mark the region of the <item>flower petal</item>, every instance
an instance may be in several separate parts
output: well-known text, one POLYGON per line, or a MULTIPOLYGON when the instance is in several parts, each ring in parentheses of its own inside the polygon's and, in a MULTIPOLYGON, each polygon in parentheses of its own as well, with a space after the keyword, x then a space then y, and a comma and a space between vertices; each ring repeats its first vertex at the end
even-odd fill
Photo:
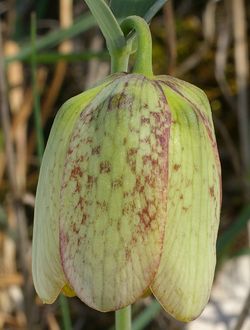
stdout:
POLYGON ((61 290, 67 282, 62 269, 59 251, 59 201, 60 189, 63 172, 63 164, 66 154, 72 129, 77 118, 85 106, 107 83, 106 81, 103 85, 95 88, 72 98, 65 103, 59 111, 54 122, 46 148, 41 166, 36 196, 32 253, 32 268, 34 284, 39 297, 46 303, 52 303, 57 297, 61 290))
POLYGON ((161 84, 166 95, 171 112, 173 122, 171 128, 169 150, 169 186, 167 204, 167 221, 165 229, 164 246, 159 268, 151 289, 156 297, 165 309, 178 320, 189 321, 197 317, 202 311, 208 300, 213 279, 216 259, 215 248, 220 213, 221 187, 220 168, 209 105, 206 96, 196 88, 192 88, 190 84, 182 84, 176 79, 168 78, 166 84, 161 84), (172 85, 173 80, 178 82, 180 86, 176 84, 172 85), (190 92, 194 94, 189 101, 190 92))
POLYGON ((133 302, 145 292, 155 275, 161 255, 166 213, 165 205, 167 186, 167 165, 169 133, 171 120, 169 111, 159 89, 151 82, 138 75, 131 75, 103 90, 81 115, 75 126, 67 154, 61 196, 60 230, 61 255, 64 271, 70 284, 80 299, 93 308, 102 311, 116 310, 133 302))

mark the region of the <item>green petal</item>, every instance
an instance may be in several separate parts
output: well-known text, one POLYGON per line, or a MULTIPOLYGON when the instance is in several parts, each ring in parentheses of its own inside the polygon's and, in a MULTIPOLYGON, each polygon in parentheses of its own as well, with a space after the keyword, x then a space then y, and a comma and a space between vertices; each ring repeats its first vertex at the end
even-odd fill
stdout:
POLYGON ((133 302, 145 292, 155 275, 160 260, 166 215, 167 167, 169 131, 171 118, 161 93, 151 82, 138 75, 129 75, 122 80, 104 89, 81 115, 74 128, 74 132, 71 138, 65 163, 65 168, 61 196, 60 230, 61 256, 65 273, 70 284, 80 299, 93 308, 102 311, 116 310, 133 302))
POLYGON ((32 268, 34 284, 37 292, 43 302, 52 303, 56 298, 61 290, 67 282, 64 275, 61 264, 59 250, 59 200, 60 190, 63 172, 63 165, 68 147, 72 129, 77 118, 84 108, 91 100, 108 82, 104 82, 101 86, 92 89, 72 98, 65 103, 59 111, 54 122, 48 141, 41 166, 36 196, 32 253, 32 268))
POLYGON ((202 311, 209 298, 213 279, 216 259, 215 248, 220 213, 221 185, 220 168, 211 116, 211 112, 207 99, 201 91, 189 84, 183 83, 176 79, 165 78, 165 84, 161 84, 166 95, 172 116, 169 150, 169 186, 167 202, 167 220, 165 230, 163 253, 157 275, 151 287, 154 294, 165 309, 178 320, 187 322, 197 317, 202 311))

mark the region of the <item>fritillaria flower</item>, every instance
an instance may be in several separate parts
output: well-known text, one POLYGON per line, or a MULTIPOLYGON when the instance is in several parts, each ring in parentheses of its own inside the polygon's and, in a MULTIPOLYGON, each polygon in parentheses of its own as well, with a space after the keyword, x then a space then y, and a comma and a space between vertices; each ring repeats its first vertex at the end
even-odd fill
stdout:
POLYGON ((100 311, 113 311, 133 303, 149 289, 166 311, 179 320, 188 321, 198 316, 208 301, 213 279, 216 259, 215 247, 220 211, 220 167, 210 107, 206 96, 200 89, 186 82, 167 76, 159 76, 148 78, 141 74, 118 73, 111 76, 98 86, 72 98, 63 105, 56 117, 46 148, 41 168, 36 198, 33 249, 33 274, 36 291, 44 303, 52 303, 61 291, 69 296, 76 295, 89 306, 100 311))

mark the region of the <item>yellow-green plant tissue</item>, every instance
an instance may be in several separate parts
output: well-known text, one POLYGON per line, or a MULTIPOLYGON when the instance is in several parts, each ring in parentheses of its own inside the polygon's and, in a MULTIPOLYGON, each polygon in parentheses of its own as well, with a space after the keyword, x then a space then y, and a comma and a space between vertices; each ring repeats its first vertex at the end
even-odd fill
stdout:
POLYGON ((63 105, 57 115, 50 134, 41 167, 36 197, 33 248, 33 275, 36 291, 44 303, 52 303, 61 291, 69 296, 76 295, 89 306, 100 311, 114 311, 133 303, 149 289, 167 312, 182 321, 190 321, 199 315, 208 301, 214 275, 216 256, 215 247, 220 214, 221 194, 221 173, 210 107, 206 96, 198 87, 169 76, 157 76, 148 78, 140 74, 118 73, 110 76, 98 86, 72 98, 63 105))

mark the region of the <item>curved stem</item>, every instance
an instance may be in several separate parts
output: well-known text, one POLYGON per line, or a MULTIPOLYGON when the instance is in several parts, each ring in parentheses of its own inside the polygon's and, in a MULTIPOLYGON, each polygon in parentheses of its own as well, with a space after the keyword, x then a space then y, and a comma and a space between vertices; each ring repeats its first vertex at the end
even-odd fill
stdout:
POLYGON ((131 305, 128 306, 115 312, 115 326, 116 330, 131 330, 131 305))
POLYGON ((133 70, 134 73, 142 74, 150 78, 153 76, 152 63, 152 40, 150 30, 148 25, 145 20, 140 17, 136 16, 130 16, 125 19, 121 24, 121 28, 124 33, 127 34, 133 29, 135 30, 137 38, 137 50, 135 64, 133 70))

